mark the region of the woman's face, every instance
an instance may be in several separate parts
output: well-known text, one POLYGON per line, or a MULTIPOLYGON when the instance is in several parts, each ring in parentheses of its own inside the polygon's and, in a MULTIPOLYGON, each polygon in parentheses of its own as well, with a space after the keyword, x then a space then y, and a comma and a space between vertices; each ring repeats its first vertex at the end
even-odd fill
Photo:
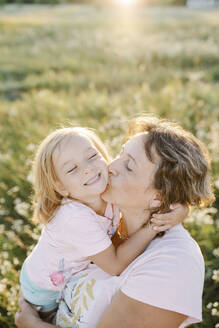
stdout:
POLYGON ((144 143, 147 137, 147 133, 142 133, 134 136, 123 145, 121 153, 109 166, 109 183, 105 191, 102 195, 102 198, 107 201, 115 204, 122 208, 148 209, 152 200, 156 199, 157 193, 153 186, 155 172, 157 171, 159 165, 160 159, 153 147, 151 151, 154 163, 147 158, 144 147, 144 143))

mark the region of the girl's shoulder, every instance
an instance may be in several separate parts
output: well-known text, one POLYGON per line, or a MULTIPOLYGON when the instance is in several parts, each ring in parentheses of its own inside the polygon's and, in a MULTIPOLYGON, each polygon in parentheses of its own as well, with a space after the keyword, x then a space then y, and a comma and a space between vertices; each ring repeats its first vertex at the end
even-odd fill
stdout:
POLYGON ((84 204, 74 200, 63 198, 63 199, 60 206, 55 213, 54 217, 55 216, 56 217, 61 215, 61 216, 65 215, 66 216, 75 216, 94 215, 95 213, 92 209, 84 204))
POLYGON ((51 221, 46 225, 47 229, 54 229, 58 231, 64 226, 68 226, 69 230, 74 229, 74 231, 78 224, 78 223, 82 224, 83 222, 96 221, 96 217, 95 219, 96 214, 95 213, 92 209, 85 205, 79 202, 67 199, 63 199, 60 206, 59 207, 55 212, 51 221), (94 220, 90 220, 92 216, 94 220))

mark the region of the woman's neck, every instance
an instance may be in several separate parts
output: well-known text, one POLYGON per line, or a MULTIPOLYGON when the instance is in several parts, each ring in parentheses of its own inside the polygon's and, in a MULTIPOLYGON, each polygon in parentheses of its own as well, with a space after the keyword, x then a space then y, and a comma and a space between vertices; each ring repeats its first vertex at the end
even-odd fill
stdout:
POLYGON ((130 236, 133 234, 142 227, 143 224, 147 223, 150 218, 150 211, 148 210, 144 210, 125 208, 127 209, 120 209, 120 210, 122 214, 123 221, 124 221, 128 236, 130 236))

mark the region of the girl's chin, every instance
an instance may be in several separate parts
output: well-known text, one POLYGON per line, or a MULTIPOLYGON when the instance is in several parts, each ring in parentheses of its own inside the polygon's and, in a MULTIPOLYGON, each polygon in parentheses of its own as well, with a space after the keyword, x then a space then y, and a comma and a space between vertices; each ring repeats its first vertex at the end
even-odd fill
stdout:
POLYGON ((105 201, 111 201, 111 194, 110 196, 111 192, 111 189, 109 185, 107 185, 105 190, 101 193, 101 198, 105 201))

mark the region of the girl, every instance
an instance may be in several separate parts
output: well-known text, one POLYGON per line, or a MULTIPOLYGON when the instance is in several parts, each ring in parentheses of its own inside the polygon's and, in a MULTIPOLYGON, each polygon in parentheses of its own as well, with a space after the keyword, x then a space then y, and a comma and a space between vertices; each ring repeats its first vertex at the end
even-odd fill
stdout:
MULTIPOLYGON (((116 230, 120 221, 120 217, 118 208, 102 200, 101 195, 108 184, 108 173, 107 164, 109 158, 103 144, 93 132, 84 128, 63 128, 55 131, 48 136, 39 147, 34 162, 34 188, 35 192, 34 203, 34 217, 46 224, 35 248, 25 261, 23 265, 20 277, 21 287, 24 297, 31 303, 40 307, 44 318, 56 309, 57 305, 56 301, 65 283, 71 275, 83 270, 92 262, 111 275, 119 275, 146 247, 156 235, 156 231, 150 227, 142 227, 127 240, 116 248, 112 244, 111 238, 116 230)), ((172 226, 185 219, 185 207, 179 205, 174 218, 169 214, 172 226)), ((165 225, 157 230, 167 230, 165 225)), ((128 160, 125 168, 129 170, 128 160)))

